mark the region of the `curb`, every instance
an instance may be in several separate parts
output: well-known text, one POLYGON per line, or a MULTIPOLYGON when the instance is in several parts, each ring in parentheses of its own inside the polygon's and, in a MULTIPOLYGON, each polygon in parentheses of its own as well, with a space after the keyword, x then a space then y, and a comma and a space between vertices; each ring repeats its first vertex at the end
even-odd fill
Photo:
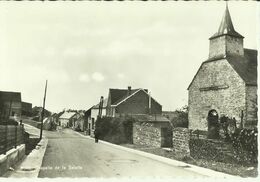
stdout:
MULTIPOLYGON (((189 166, 189 168, 185 168, 185 170, 189 170, 205 176, 205 177, 209 177, 231 179, 242 179, 238 176, 231 175, 224 173, 220 172, 205 168, 197 166, 180 161, 175 160, 164 157, 149 153, 133 149, 110 143, 102 140, 99 140, 99 142, 119 149, 137 154, 147 158, 153 159, 176 167, 181 166, 189 166)), ((91 136, 86 136, 80 133, 76 132, 79 135, 88 139, 93 140, 95 139, 90 137, 91 136)))
POLYGON ((7 151, 5 155, 3 154, 0 155, 0 176, 4 176, 8 171, 10 167, 13 167, 22 160, 25 155, 25 144, 20 144, 22 145, 17 146, 17 148, 13 148, 8 151, 7 151))
POLYGON ((37 144, 36 148, 31 151, 31 152, 21 163, 15 170, 9 174, 8 175, 7 173, 8 177, 15 178, 29 177, 30 178, 37 178, 40 171, 40 170, 45 152, 47 147, 48 141, 48 139, 46 138, 42 138, 42 140, 37 144))

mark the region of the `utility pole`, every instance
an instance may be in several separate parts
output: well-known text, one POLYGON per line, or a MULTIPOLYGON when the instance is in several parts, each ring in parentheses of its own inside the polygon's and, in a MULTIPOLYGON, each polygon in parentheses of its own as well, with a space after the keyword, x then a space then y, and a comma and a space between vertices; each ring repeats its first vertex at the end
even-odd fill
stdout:
POLYGON ((45 104, 46 97, 47 87, 48 80, 46 80, 45 89, 43 103, 43 108, 41 114, 41 122, 40 137, 40 141, 42 139, 42 135, 43 125, 43 120, 44 116, 45 104))

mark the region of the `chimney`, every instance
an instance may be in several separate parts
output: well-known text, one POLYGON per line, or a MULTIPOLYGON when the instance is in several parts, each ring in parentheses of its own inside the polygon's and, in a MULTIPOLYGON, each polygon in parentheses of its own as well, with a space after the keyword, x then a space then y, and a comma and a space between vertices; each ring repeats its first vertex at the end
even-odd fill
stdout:
POLYGON ((131 86, 128 86, 127 95, 128 97, 131 93, 131 86))

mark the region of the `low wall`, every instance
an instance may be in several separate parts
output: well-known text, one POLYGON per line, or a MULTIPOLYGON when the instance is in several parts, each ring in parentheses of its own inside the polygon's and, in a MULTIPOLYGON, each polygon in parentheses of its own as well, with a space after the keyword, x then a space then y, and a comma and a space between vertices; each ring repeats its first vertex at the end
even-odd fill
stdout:
POLYGON ((6 155, 0 155, 0 176, 1 176, 8 171, 7 170, 11 167, 14 167, 16 163, 24 158, 25 154, 25 144, 20 144, 22 145, 17 146, 17 148, 12 149, 7 152, 6 155))
POLYGON ((176 127, 178 128, 173 128, 173 150, 174 152, 182 154, 184 156, 190 156, 189 142, 190 138, 189 130, 188 128, 184 128, 176 127))
POLYGON ((160 148, 161 146, 161 128, 156 126, 156 124, 152 123, 146 123, 134 122, 133 125, 133 144, 140 145, 148 146, 152 147, 156 147, 160 148))

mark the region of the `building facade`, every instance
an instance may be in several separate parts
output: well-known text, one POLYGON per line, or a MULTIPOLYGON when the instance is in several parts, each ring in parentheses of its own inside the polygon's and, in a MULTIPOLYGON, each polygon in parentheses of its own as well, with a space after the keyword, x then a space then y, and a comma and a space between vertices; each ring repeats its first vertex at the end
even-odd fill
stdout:
POLYGON ((217 126, 220 121, 220 117, 224 116, 235 119, 237 127, 246 128, 257 127, 257 50, 245 49, 243 46, 243 39, 244 37, 235 31, 228 8, 227 6, 225 12, 217 33, 210 37, 209 56, 207 60, 203 62, 193 79, 188 88, 189 96, 189 128, 195 130, 201 130, 208 131, 208 137, 212 133, 212 137, 219 132, 217 126))
POLYGON ((97 104, 92 107, 85 112, 85 117, 87 121, 87 127, 86 125, 87 134, 93 136, 94 136, 94 132, 97 118, 98 118, 99 114, 99 109, 101 109, 101 114, 100 112, 101 116, 106 116, 107 106, 107 100, 109 99, 105 98, 104 100, 103 98, 103 103, 102 108, 100 108, 100 103, 97 104))
POLYGON ((22 111, 21 93, 19 92, 12 92, 0 91, 0 114, 1 120, 0 122, 6 121, 8 119, 14 119, 18 121, 20 120, 22 111))
POLYGON ((128 89, 110 89, 109 92, 107 104, 107 116, 112 117, 114 117, 122 115, 126 115, 145 114, 154 114, 161 115, 162 113, 162 106, 153 98, 148 94, 148 90, 144 89, 133 89, 132 91, 131 87, 128 87, 128 89))
POLYGON ((20 113, 24 116, 31 116, 32 114, 32 103, 24 102, 22 102, 22 113, 20 113))
POLYGON ((72 127, 74 122, 77 120, 77 115, 76 117, 77 113, 75 112, 69 112, 67 111, 65 112, 60 116, 58 120, 59 120, 59 125, 65 128, 72 127))

